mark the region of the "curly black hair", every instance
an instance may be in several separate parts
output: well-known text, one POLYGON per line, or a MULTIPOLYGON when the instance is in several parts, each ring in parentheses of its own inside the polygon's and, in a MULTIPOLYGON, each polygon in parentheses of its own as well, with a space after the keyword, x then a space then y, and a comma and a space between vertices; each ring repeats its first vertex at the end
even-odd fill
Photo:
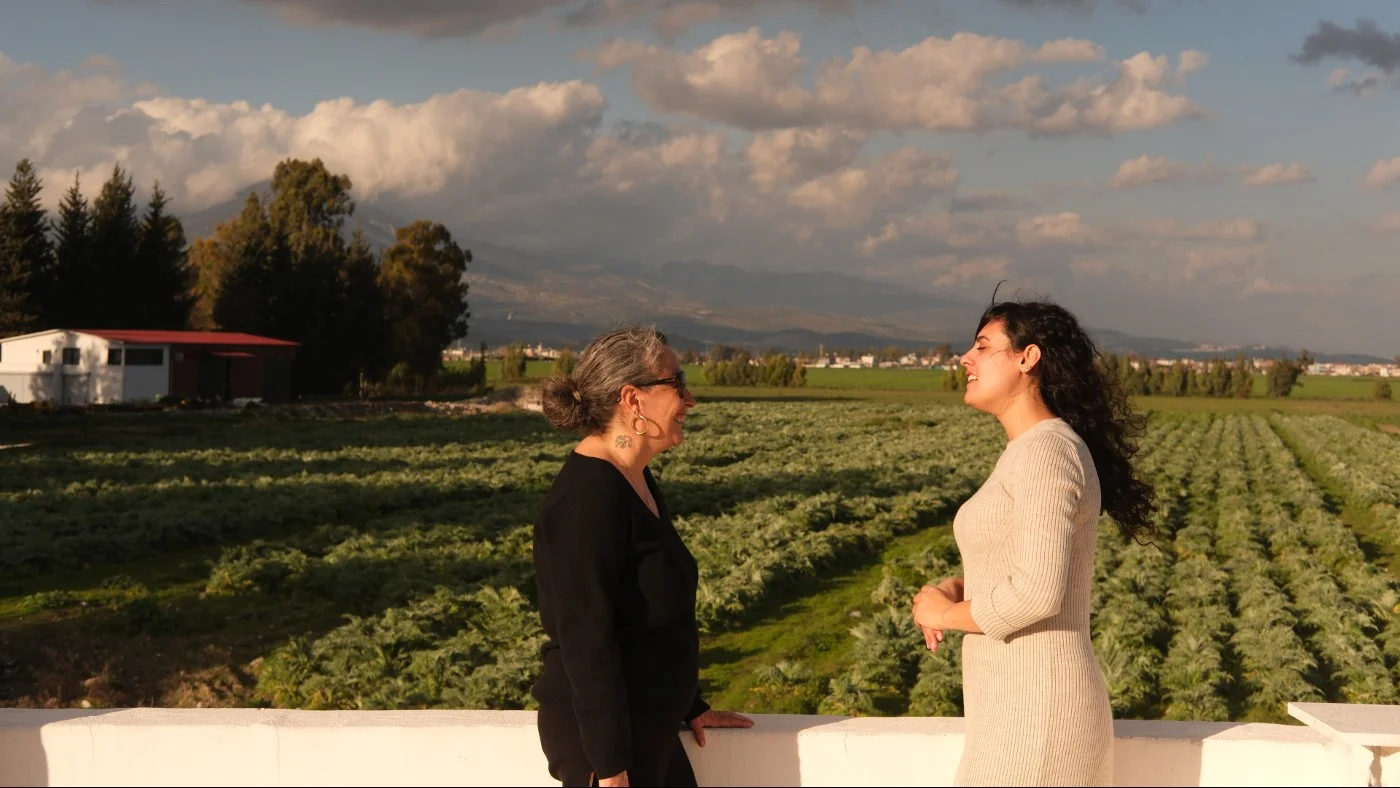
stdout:
POLYGON ((1103 509, 1114 519, 1125 538, 1134 539, 1151 535, 1155 529, 1151 518, 1156 508, 1156 491, 1151 483, 1139 477, 1132 461, 1140 449, 1133 438, 1142 434, 1146 425, 1145 416, 1132 410, 1127 396, 1116 377, 1106 375, 1098 362, 1099 350, 1073 314, 1057 304, 1041 300, 995 302, 985 310, 978 325, 978 334, 989 322, 1000 321, 1017 353, 1034 343, 1042 354, 1034 372, 1042 399, 1054 414, 1064 420, 1088 445, 1100 482, 1103 509))

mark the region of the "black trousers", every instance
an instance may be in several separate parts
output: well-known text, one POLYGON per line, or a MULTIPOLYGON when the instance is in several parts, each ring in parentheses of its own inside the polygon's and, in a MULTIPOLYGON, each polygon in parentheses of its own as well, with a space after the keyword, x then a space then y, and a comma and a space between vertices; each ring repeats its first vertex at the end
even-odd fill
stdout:
MULTIPOLYGON (((628 772, 629 784, 636 786, 677 786, 688 788, 698 785, 692 767, 680 738, 680 723, 675 720, 666 721, 634 717, 631 721, 633 763, 628 772)), ((537 726, 550 774, 564 785, 583 788, 598 784, 599 779, 613 775, 596 775, 584 752, 579 735, 579 722, 571 709, 541 704, 537 717, 537 726)))

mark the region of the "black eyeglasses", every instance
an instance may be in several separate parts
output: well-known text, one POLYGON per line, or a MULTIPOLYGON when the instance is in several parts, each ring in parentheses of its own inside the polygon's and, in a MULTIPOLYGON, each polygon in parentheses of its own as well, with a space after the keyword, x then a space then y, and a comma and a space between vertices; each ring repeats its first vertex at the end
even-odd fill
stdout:
POLYGON ((672 386, 679 393, 685 392, 688 388, 686 378, 686 374, 684 370, 676 370, 672 377, 654 380, 648 382, 635 384, 638 388, 664 384, 672 386))

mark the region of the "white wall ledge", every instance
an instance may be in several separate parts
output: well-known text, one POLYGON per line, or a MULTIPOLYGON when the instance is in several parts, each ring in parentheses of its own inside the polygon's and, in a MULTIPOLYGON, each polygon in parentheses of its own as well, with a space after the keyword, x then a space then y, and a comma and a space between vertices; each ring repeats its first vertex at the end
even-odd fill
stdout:
MULTIPOLYGON (((0 710, 0 785, 558 785, 548 776, 531 711, 299 711, 244 709, 141 709, 111 710, 0 710)), ((754 729, 709 731, 709 744, 701 751, 688 733, 681 734, 702 785, 951 785, 963 744, 961 718, 856 718, 756 714, 754 729)), ((1367 785, 1374 771, 1371 751, 1302 726, 1195 722, 1119 721, 1115 723, 1115 783, 1121 785, 1367 785)), ((1387 768, 1385 784, 1394 784, 1395 768, 1387 768)))

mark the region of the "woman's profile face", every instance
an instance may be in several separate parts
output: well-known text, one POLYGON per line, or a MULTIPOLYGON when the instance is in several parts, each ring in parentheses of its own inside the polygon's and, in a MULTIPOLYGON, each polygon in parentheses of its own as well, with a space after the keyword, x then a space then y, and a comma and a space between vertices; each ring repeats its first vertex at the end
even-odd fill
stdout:
POLYGON ((1002 411, 1024 383, 1024 373, 1020 370, 1018 355, 1014 349, 1001 320, 992 320, 982 328, 975 339, 972 348, 962 355, 960 362, 965 368, 968 379, 964 394, 964 402, 981 411, 994 414, 1002 411))
MULTIPOLYGON (((647 427, 647 437, 657 443, 663 449, 680 445, 684 439, 684 422, 687 412, 697 404, 689 389, 672 382, 655 384, 644 388, 640 395, 643 416, 653 423, 647 427)), ((656 379, 683 379, 683 368, 676 353, 668 347, 659 361, 656 379)))

